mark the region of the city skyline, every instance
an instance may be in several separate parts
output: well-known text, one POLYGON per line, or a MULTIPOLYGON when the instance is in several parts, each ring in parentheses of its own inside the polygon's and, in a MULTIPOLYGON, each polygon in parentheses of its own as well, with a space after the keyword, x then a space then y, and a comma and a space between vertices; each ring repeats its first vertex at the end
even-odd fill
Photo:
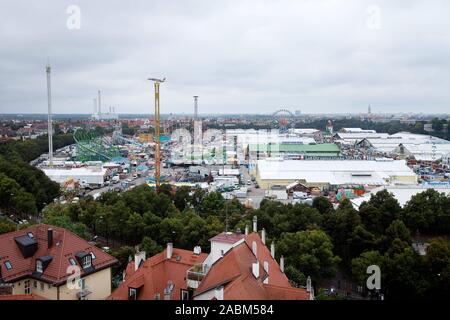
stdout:
POLYGON ((46 113, 45 66, 48 60, 52 66, 53 105, 55 114, 93 113, 92 100, 101 89, 103 110, 113 105, 119 114, 151 114, 153 107, 152 84, 146 80, 150 76, 167 77, 167 82, 161 86, 161 114, 193 114, 193 95, 199 95, 199 114, 269 114, 281 108, 300 110, 305 114, 334 113, 365 113, 370 103, 373 113, 444 113, 450 104, 446 89, 450 83, 448 54, 450 46, 445 40, 449 35, 449 23, 445 14, 450 5, 442 0, 431 3, 416 1, 379 1, 375 4, 369 1, 280 1, 261 4, 256 1, 207 3, 203 1, 163 3, 147 3, 143 1, 125 4, 116 1, 78 2, 75 9, 66 1, 57 4, 48 2, 35 3, 6 1, 0 14, 0 34, 4 44, 0 50, 0 113, 46 113))

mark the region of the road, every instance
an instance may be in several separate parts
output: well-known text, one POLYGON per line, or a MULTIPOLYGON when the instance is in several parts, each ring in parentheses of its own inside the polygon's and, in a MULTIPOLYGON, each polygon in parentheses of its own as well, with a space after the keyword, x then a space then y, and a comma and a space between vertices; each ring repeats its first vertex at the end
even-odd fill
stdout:
MULTIPOLYGON (((248 188, 247 198, 251 199, 253 203, 253 207, 257 210, 260 206, 261 201, 264 199, 265 195, 265 190, 260 188, 256 188, 254 183, 252 180, 251 185, 246 185, 248 188)), ((250 180, 251 182, 251 177, 249 173, 247 168, 245 166, 241 166, 240 165, 239 170, 242 175, 243 179, 243 183, 245 183, 250 180)))

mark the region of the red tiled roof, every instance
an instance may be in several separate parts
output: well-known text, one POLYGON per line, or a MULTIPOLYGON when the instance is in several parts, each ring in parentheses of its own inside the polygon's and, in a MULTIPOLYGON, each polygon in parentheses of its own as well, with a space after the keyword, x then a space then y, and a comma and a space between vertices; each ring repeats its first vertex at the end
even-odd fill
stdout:
POLYGON ((197 255, 191 251, 174 248, 171 260, 166 258, 166 250, 148 259, 134 272, 134 260, 127 265, 125 281, 106 299, 113 300, 128 300, 129 288, 140 288, 138 291, 138 300, 154 300, 156 292, 160 294, 161 299, 164 299, 164 288, 167 287, 168 281, 172 281, 174 285, 172 293, 172 300, 180 300, 180 289, 186 289, 186 271, 196 264, 202 264, 208 255, 204 253, 197 255))
POLYGON ((305 289, 293 288, 285 274, 281 271, 279 265, 271 256, 270 252, 262 242, 257 232, 245 236, 245 241, 227 252, 223 257, 214 263, 193 296, 197 296, 203 293, 212 290, 221 285, 224 286, 224 300, 275 300, 279 299, 286 300, 300 300, 309 299, 309 295, 305 289), (252 264, 259 261, 259 276, 257 280, 252 273, 252 264), (264 261, 268 261, 269 267, 268 273, 269 279, 269 283, 264 285, 263 281, 267 275, 263 267, 264 261), (252 251, 252 244, 254 240, 257 245, 257 258, 252 251))
POLYGON ((47 300, 47 299, 41 296, 34 294, 19 294, 15 295, 0 295, 0 301, 3 300, 47 300))
MULTIPOLYGON (((52 260, 38 279, 55 285, 59 285, 65 282, 68 276, 67 269, 70 265, 69 258, 73 258, 79 264, 74 255, 79 252, 93 253, 96 258, 92 260, 94 271, 103 269, 111 266, 117 263, 116 259, 90 243, 69 231, 63 228, 40 224, 21 230, 0 235, 0 264, 2 267, 2 277, 5 282, 11 282, 24 277, 34 276, 33 274, 36 268, 36 259, 45 256, 51 256, 52 260), (38 244, 38 248, 34 255, 28 258, 24 258, 15 240, 16 237, 25 236, 31 232, 38 244), (53 245, 48 249, 48 239, 47 231, 49 228, 53 229, 53 245), (12 270, 7 270, 4 263, 9 260, 12 266, 12 270)), ((81 269, 81 277, 86 272, 81 269)))
POLYGON ((224 232, 217 235, 210 239, 208 240, 211 241, 212 241, 224 243, 228 243, 233 244, 242 239, 246 236, 245 235, 228 232, 229 233, 224 232))

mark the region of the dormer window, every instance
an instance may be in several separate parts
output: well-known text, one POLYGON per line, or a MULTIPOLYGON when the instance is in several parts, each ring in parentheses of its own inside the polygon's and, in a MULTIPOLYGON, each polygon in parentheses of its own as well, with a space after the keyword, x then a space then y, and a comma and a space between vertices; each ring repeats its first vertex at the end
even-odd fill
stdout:
POLYGON ((43 273, 43 265, 41 260, 36 260, 36 272, 41 273, 43 273))
POLYGON ((129 288, 129 300, 137 300, 137 289, 135 288, 129 288))
POLYGON ((12 269, 12 265, 10 261, 8 260, 7 259, 4 263, 5 266, 7 270, 11 270, 12 269))
POLYGON ((51 262, 53 259, 53 257, 51 256, 42 256, 36 259, 36 273, 41 274, 42 274, 51 262))
POLYGON ((72 266, 76 266, 77 264, 74 258, 69 258, 69 262, 72 266))
POLYGON ((81 251, 82 252, 77 252, 75 255, 75 257, 79 265, 81 265, 81 267, 87 271, 90 271, 87 269, 93 268, 92 261, 92 256, 89 252, 85 252, 81 251))
POLYGON ((84 269, 88 268, 92 266, 92 256, 90 255, 85 255, 87 256, 83 257, 82 261, 82 265, 83 269, 84 269))

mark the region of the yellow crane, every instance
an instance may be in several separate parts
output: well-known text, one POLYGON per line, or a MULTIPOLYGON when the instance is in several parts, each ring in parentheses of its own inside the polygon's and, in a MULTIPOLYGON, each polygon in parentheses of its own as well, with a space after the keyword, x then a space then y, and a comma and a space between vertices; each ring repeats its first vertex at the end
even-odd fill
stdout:
POLYGON ((159 91, 160 83, 163 83, 167 78, 160 79, 154 78, 149 78, 149 80, 154 82, 155 106, 155 117, 154 121, 155 133, 155 174, 154 172, 155 180, 156 190, 159 191, 160 183, 161 165, 160 146, 160 106, 159 91))

